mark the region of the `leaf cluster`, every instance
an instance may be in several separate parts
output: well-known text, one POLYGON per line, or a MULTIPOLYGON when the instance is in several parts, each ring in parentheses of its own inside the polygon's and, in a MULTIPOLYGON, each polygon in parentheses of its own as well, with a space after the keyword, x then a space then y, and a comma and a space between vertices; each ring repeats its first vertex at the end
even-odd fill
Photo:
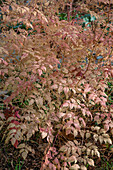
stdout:
MULTIPOLYGON (((1 24, 2 31, 0 35, 1 39, 0 56, 0 60, 1 68, 0 73, 1 79, 2 99, 4 107, 1 111, 0 116, 0 120, 1 130, 5 124, 6 128, 3 137, 5 143, 11 142, 14 147, 18 149, 23 158, 26 159, 29 152, 36 153, 28 143, 32 136, 39 132, 42 139, 46 139, 47 143, 44 160, 40 169, 71 169, 79 169, 83 170, 87 169, 87 164, 94 166, 95 162, 94 157, 101 157, 101 150, 104 146, 111 147, 113 140, 113 108, 112 104, 108 105, 108 93, 104 90, 109 87, 108 81, 113 81, 113 66, 111 65, 113 54, 113 24, 111 10, 109 5, 106 13, 101 10, 97 13, 89 9, 89 1, 87 0, 86 3, 80 3, 80 8, 75 8, 78 13, 90 11, 85 17, 73 18, 70 20, 72 9, 73 1, 67 2, 70 7, 67 16, 67 20, 64 18, 60 19, 56 14, 59 13, 59 8, 65 8, 66 1, 48 1, 43 2, 39 1, 31 2, 27 5, 18 4, 14 1, 7 1, 1 8, 2 17, 1 24), (84 18, 87 23, 85 29, 83 26, 84 18), (90 16, 88 21, 86 16, 90 16), (98 62, 96 62, 98 56, 98 62)), ((110 4, 110 0, 105 2, 110 4)))

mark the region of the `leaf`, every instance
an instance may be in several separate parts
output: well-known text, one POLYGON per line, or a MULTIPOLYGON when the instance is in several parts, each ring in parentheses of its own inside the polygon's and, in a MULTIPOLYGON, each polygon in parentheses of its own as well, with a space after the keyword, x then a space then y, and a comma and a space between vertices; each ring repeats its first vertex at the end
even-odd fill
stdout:
POLYGON ((30 107, 34 102, 34 99, 31 99, 29 102, 30 107))
POLYGON ((59 86, 58 91, 59 94, 63 91, 63 87, 61 86, 59 86))
POLYGON ((7 122, 12 122, 10 121, 15 120, 15 117, 14 116, 10 116, 7 120, 7 122))
POLYGON ((72 162, 77 163, 77 159, 76 156, 72 156, 66 160, 69 162, 72 162))
POLYGON ((63 104, 62 107, 68 107, 69 104, 67 102, 63 104))
POLYGON ((45 66, 41 66, 41 70, 45 71, 46 73, 46 67, 45 66))
POLYGON ((81 170, 87 170, 87 168, 83 165, 79 168, 81 168, 81 170))
POLYGON ((89 84, 85 84, 84 94, 85 93, 86 93, 90 91, 91 89, 90 85, 89 84))
POLYGON ((13 137, 11 140, 12 145, 14 145, 16 141, 17 140, 13 137))
POLYGON ((105 131, 108 131, 109 129, 109 124, 105 124, 104 127, 105 131))
POLYGON ((9 131, 8 135, 13 134, 16 132, 16 129, 13 129, 9 131))
POLYGON ((19 145, 18 148, 25 148, 25 143, 23 143, 19 145))
POLYGON ((71 166, 70 169, 71 170, 76 170, 80 169, 80 166, 77 164, 75 164, 71 166))
POLYGON ((47 136, 47 132, 42 132, 41 135, 42 135, 42 139, 43 139, 47 136))
POLYGON ((69 88, 68 87, 64 87, 64 92, 66 95, 69 91, 69 88))
POLYGON ((98 150, 95 150, 95 155, 98 155, 96 156, 100 157, 100 154, 98 150))
POLYGON ((60 118, 66 115, 66 113, 61 112, 59 113, 58 114, 59 118, 60 118))
POLYGON ((10 122, 16 125, 19 125, 21 123, 17 122, 19 121, 13 120, 10 122))
POLYGON ((88 159, 88 163, 90 166, 94 166, 94 161, 92 159, 88 159))
POLYGON ((21 153, 25 151, 25 150, 26 149, 22 149, 18 151, 21 153))
POLYGON ((70 103, 69 105, 70 109, 73 109, 75 105, 76 104, 70 103))
POLYGON ((80 130, 80 128, 79 124, 75 123, 74 122, 74 127, 75 125, 76 129, 80 130))
POLYGON ((8 127, 7 126, 8 129, 11 128, 15 127, 15 124, 14 123, 10 123, 8 127))
POLYGON ((0 118, 5 119, 5 117, 3 113, 0 113, 0 118))
POLYGON ((37 106, 40 106, 38 107, 43 106, 43 98, 41 97, 39 97, 35 99, 37 106))
POLYGON ((113 145, 112 145, 109 147, 110 151, 113 147, 113 145))
POLYGON ((42 74, 42 70, 40 69, 38 69, 38 73, 40 77, 42 74))
POLYGON ((18 140, 16 140, 14 146, 16 149, 18 145, 18 140))
POLYGON ((81 117, 80 116, 79 120, 82 121, 82 122, 84 126, 85 128, 86 126, 86 124, 83 118, 81 117))
MULTIPOLYGON (((70 153, 71 153, 71 147, 68 148, 68 150, 66 151, 66 155, 68 157, 70 156, 70 153)), ((68 159, 69 160, 69 159, 68 159)), ((70 161, 69 162, 70 162, 70 161)))
POLYGON ((66 152, 68 149, 69 148, 65 145, 63 145, 59 150, 59 151, 66 152))
POLYGON ((28 152, 26 149, 22 154, 23 159, 25 160, 27 156, 28 152))
POLYGON ((68 70, 65 68, 63 68, 62 71, 63 73, 68 74, 68 70))
POLYGON ((110 144, 112 144, 112 140, 110 138, 106 141, 110 144))
POLYGON ((90 138, 91 134, 90 133, 86 133, 86 139, 90 138))
POLYGON ((91 149, 87 148, 86 153, 87 151, 87 155, 90 155, 91 151, 91 149))
POLYGON ((99 136, 99 140, 102 145, 104 138, 101 136, 99 136))
MULTIPOLYGON (((41 88, 41 85, 37 84, 34 85, 38 88, 41 88)), ((32 94, 30 97, 35 98, 35 97, 36 96, 32 97, 32 94)))
POLYGON ((59 85, 55 84, 50 87, 53 89, 57 89, 59 87, 57 86, 59 85))
POLYGON ((78 131, 75 129, 73 130, 74 136, 75 137, 78 135, 78 131))

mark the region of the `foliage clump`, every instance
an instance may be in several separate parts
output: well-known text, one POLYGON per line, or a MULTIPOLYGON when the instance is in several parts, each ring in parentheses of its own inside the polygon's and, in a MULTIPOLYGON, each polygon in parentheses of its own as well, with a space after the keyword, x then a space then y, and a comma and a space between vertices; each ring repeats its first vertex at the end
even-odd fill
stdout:
POLYGON ((42 139, 46 139, 48 143, 44 153, 45 154, 44 161, 42 164, 41 169, 81 169, 85 170, 87 164, 94 166, 94 157, 100 157, 101 149, 105 145, 111 147, 113 140, 113 105, 107 105, 108 96, 105 92, 105 90, 108 86, 107 82, 113 80, 113 67, 111 63, 113 55, 113 41, 112 37, 113 33, 113 27, 112 14, 110 8, 110 1, 106 1, 107 6, 106 13, 103 9, 96 13, 88 9, 89 1, 85 3, 80 3, 80 7, 75 9, 77 13, 88 12, 95 20, 89 20, 84 29, 83 24, 84 20, 80 16, 78 22, 71 18, 72 8, 73 2, 67 3, 70 7, 67 16, 67 20, 59 20, 58 13, 60 8, 64 8, 66 3, 63 1, 55 1, 43 3, 40 1, 31 2, 27 5, 18 4, 14 1, 6 1, 8 2, 1 5, 1 27, 2 31, 0 35, 1 39, 0 55, 1 71, 0 69, 2 94, 7 93, 7 96, 3 97, 3 103, 4 107, 0 114, 1 122, 0 120, 1 130, 5 125, 6 129, 3 136, 5 143, 11 142, 14 147, 18 149, 24 159, 26 159, 28 152, 36 153, 27 143, 33 135, 38 131, 41 135, 42 139), (90 21, 90 27, 88 25, 90 21))

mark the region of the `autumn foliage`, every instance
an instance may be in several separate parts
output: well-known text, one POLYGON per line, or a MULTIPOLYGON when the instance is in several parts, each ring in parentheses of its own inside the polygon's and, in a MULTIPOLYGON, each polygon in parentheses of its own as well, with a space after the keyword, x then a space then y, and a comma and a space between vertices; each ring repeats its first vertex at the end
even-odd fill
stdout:
POLYGON ((113 81, 113 67, 111 64, 113 57, 113 19, 111 7, 112 1, 97 0, 92 1, 88 0, 80 2, 75 6, 75 13, 90 13, 91 16, 95 16, 96 20, 91 22, 90 28, 87 23, 85 28, 82 27, 83 19, 79 17, 79 22, 75 22, 75 19, 69 19, 73 12, 73 1, 56 0, 48 1, 30 1, 30 3, 25 5, 17 3, 13 1, 8 0, 1 5, 1 30, 0 65, 1 87, 2 91, 7 92, 7 96, 3 98, 4 109, 0 112, 0 121, 1 129, 5 126, 5 131, 3 137, 5 143, 11 142, 14 147, 18 149, 24 159, 26 159, 28 152, 36 153, 27 143, 34 134, 38 131, 41 135, 42 139, 46 139, 48 144, 44 154, 45 154, 41 169, 65 170, 78 169, 85 170, 87 164, 94 167, 94 157, 100 157, 102 148, 106 145, 112 145, 113 139, 113 105, 107 105, 108 97, 105 91, 108 81, 113 81), (68 20, 59 20, 58 14, 59 10, 64 10, 66 5, 69 5, 68 16, 68 20), (96 3, 99 10, 91 10, 91 7, 96 3), (102 56, 97 63, 97 56, 102 56), (105 8, 101 9, 102 4, 105 8))

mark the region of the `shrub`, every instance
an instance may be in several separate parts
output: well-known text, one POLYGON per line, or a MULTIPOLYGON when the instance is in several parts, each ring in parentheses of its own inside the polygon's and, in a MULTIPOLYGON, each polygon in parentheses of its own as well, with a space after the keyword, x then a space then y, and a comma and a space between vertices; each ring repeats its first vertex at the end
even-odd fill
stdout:
MULTIPOLYGON (((104 15, 104 11, 101 11, 96 14, 94 11, 89 10, 91 17, 95 16, 96 20, 91 22, 91 26, 85 29, 82 27, 83 19, 79 17, 79 22, 75 22, 75 20, 70 20, 70 12, 69 10, 67 20, 59 20, 58 16, 55 14, 63 1, 57 2, 57 6, 54 5, 55 1, 47 5, 47 3, 41 11, 41 2, 37 1, 39 5, 32 2, 28 6, 16 4, 13 0, 11 4, 8 0, 1 8, 3 18, 1 22, 2 32, 0 36, 2 40, 0 50, 1 60, 0 58, 1 68, 0 74, 1 76, 1 84, 3 92, 7 92, 8 97, 3 99, 4 107, 3 112, 0 114, 1 118, 1 129, 5 126, 6 128, 3 137, 6 143, 11 142, 14 147, 18 149, 24 159, 26 159, 28 152, 36 153, 27 143, 30 139, 37 131, 41 134, 42 138, 47 140, 48 144, 45 150, 45 159, 42 163, 41 169, 87 169, 86 165, 94 166, 94 157, 100 157, 101 151, 105 143, 106 147, 112 145, 113 129, 113 109, 112 105, 107 105, 108 97, 104 89, 108 87, 107 81, 113 81, 113 68, 111 64, 112 58, 113 42, 112 38, 113 30, 111 10, 108 5, 108 11, 106 15, 104 15), (95 62, 98 56, 102 56, 96 65, 95 62), (26 27, 20 27, 20 23, 26 27), (13 27, 18 26, 16 30, 13 27), (11 5, 11 9, 9 9, 9 5, 11 5)), ((88 11, 87 3, 76 9, 79 12, 88 11)))

